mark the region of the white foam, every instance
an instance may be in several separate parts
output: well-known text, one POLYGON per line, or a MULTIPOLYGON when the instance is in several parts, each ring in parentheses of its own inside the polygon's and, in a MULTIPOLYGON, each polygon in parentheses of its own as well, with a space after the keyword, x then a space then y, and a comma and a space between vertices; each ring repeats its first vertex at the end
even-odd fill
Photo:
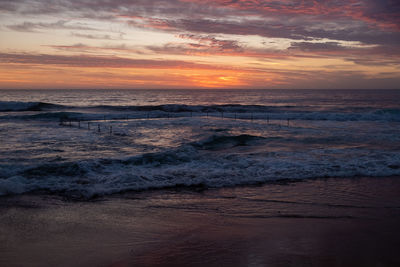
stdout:
MULTIPOLYGON (((151 188, 158 188, 173 187, 179 185, 191 186, 200 184, 207 187, 220 187, 258 183, 282 179, 303 179, 323 177, 383 176, 400 175, 400 170, 398 165, 400 161, 400 152, 371 152, 354 149, 344 151, 339 149, 318 149, 306 152, 291 152, 239 154, 233 153, 229 154, 215 153, 208 151, 200 151, 189 144, 179 148, 165 152, 141 155, 134 157, 116 160, 93 160, 74 163, 79 168, 60 172, 49 171, 49 175, 34 175, 28 178, 22 177, 20 173, 7 179, 0 180, 0 194, 13 194, 42 189, 57 192, 72 192, 76 191, 85 196, 108 194, 128 190, 143 190, 151 188), (72 172, 76 170, 76 175, 72 172)), ((58 166, 62 168, 68 168, 68 164, 58 166)), ((48 168, 55 168, 59 165, 55 165, 48 168)))

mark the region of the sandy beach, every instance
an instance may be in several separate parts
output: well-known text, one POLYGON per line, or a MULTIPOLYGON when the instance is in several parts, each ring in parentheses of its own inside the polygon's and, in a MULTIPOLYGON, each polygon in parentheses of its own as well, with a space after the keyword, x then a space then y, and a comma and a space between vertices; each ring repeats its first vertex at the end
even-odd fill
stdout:
POLYGON ((398 228, 400 221, 400 177, 342 179, 338 178, 310 180, 302 182, 272 183, 266 185, 204 190, 189 188, 140 192, 131 192, 83 201, 70 199, 42 193, 0 198, 0 266, 398 266, 400 262, 398 251, 400 244, 400 232, 398 228))

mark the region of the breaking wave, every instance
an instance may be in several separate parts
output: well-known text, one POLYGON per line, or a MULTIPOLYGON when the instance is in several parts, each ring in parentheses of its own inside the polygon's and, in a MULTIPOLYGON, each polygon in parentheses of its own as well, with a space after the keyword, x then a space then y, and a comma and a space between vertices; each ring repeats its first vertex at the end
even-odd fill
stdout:
POLYGON ((237 153, 236 149, 245 146, 265 146, 269 139, 251 135, 212 135, 200 141, 187 143, 177 148, 172 148, 153 153, 146 153, 124 158, 103 158, 65 162, 48 162, 44 164, 26 166, 22 168, 9 168, 0 175, 0 195, 17 194, 43 190, 58 194, 88 198, 95 196, 116 193, 131 190, 139 190, 157 189, 186 186, 201 186, 207 188, 257 184, 284 179, 295 179, 299 180, 322 177, 386 176, 400 175, 400 156, 399 152, 367 151, 362 151, 354 149, 343 151, 336 149, 317 149, 305 152, 268 152, 267 148, 263 152, 237 153))

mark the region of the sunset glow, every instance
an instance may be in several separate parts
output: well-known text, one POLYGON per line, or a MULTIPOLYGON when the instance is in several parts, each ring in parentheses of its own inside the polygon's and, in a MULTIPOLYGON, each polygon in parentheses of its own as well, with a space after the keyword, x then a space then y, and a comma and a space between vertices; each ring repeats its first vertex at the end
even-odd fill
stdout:
POLYGON ((394 0, 328 1, 275 1, 175 0, 167 1, 149 0, 127 1, 79 1, 17 0, 0 2, 0 88, 176 88, 372 88, 397 89, 400 82, 400 3, 394 0))

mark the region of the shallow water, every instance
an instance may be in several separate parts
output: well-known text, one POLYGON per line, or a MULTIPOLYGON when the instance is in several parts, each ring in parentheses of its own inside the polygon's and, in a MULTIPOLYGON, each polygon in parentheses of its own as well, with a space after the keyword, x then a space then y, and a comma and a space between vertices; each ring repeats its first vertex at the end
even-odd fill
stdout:
POLYGON ((337 178, 308 180, 292 183, 271 183, 260 186, 248 186, 195 191, 182 188, 139 192, 129 192, 104 197, 91 201, 75 202, 56 195, 46 195, 42 194, 1 197, 0 205, 0 266, 205 266, 398 266, 400 262, 398 251, 400 236, 398 229, 400 218, 400 177, 381 178, 337 178))

